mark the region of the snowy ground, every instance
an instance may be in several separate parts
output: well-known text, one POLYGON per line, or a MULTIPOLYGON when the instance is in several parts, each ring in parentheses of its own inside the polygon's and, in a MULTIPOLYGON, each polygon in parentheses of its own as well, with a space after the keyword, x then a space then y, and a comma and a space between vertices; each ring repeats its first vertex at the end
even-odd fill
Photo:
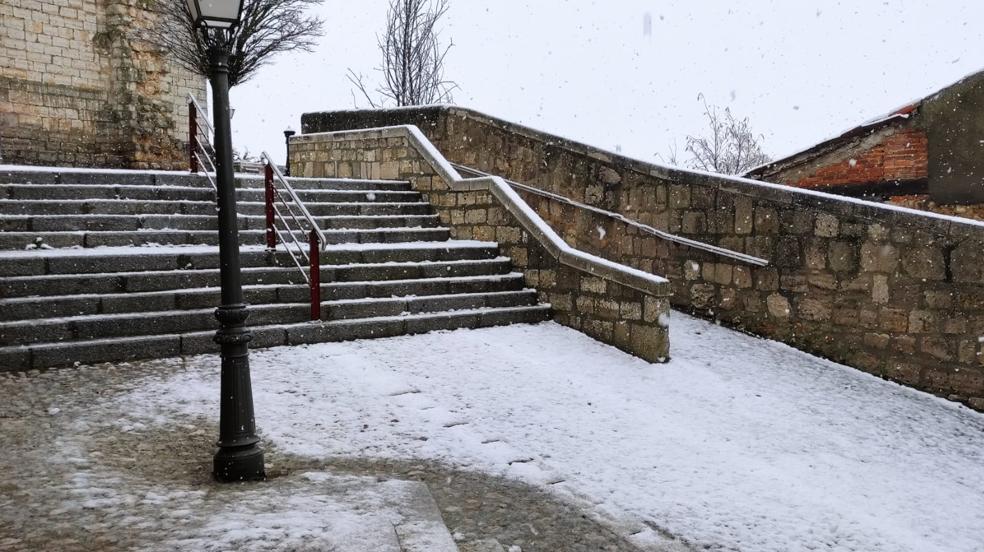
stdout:
MULTIPOLYGON (((769 551, 816 550, 952 552, 984 550, 984 417, 966 408, 773 344, 674 313, 672 363, 652 366, 559 325, 520 326, 261 351, 252 354, 257 420, 264 439, 282 451, 308 457, 351 456, 433 460, 535 484, 582 505, 643 545, 657 542, 662 531, 711 549, 769 551)), ((175 416, 214 417, 216 376, 213 359, 190 359, 184 369, 116 397, 113 408, 126 408, 148 425, 171 423, 175 416)), ((132 420, 120 423, 123 430, 133 431, 132 420)))

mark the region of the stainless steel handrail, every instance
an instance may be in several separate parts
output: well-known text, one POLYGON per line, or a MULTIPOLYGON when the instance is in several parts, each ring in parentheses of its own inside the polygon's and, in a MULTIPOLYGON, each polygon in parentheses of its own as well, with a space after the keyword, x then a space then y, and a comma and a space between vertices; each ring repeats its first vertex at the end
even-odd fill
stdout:
MULTIPOLYGON (((327 243, 326 236, 295 191, 289 183, 287 179, 268 153, 264 151, 261 157, 271 167, 274 177, 275 183, 279 183, 297 207, 300 212, 300 216, 307 221, 311 228, 318 236, 322 251, 326 248, 327 243)), ((297 222, 297 217, 291 208, 287 205, 293 219, 297 222)))
MULTIPOLYGON (((512 187, 519 190, 544 197, 604 216, 621 222, 664 240, 736 260, 750 265, 763 267, 770 265, 768 260, 680 236, 660 230, 629 218, 624 215, 582 203, 563 196, 527 185, 504 179, 504 181, 512 187)), ((453 167, 461 172, 476 176, 488 177, 493 175, 467 166, 451 163, 453 167)))
POLYGON ((188 93, 189 106, 193 107, 198 113, 194 120, 196 136, 194 138, 195 149, 192 153, 212 187, 217 193, 217 166, 214 156, 214 148, 212 144, 212 136, 214 136, 214 129, 209 121, 206 113, 193 95, 188 93))

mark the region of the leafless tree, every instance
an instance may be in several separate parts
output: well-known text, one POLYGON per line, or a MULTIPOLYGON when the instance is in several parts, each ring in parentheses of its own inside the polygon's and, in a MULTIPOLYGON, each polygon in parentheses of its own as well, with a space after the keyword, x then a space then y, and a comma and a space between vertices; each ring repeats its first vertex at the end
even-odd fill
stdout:
POLYGON ((703 103, 710 133, 705 136, 687 136, 686 149, 693 157, 688 161, 691 168, 712 172, 735 175, 742 174, 755 167, 769 162, 771 158, 761 150, 760 141, 762 135, 755 135, 751 130, 748 118, 738 120, 728 107, 722 111, 716 106, 709 105, 701 94, 699 98, 703 103))
POLYGON ((443 47, 437 29, 437 23, 449 10, 448 0, 390 0, 387 15, 386 27, 382 35, 377 36, 378 47, 383 58, 382 65, 377 70, 382 73, 382 83, 373 91, 379 96, 375 100, 363 76, 349 69, 348 77, 356 89, 374 108, 393 103, 398 106, 421 105, 453 102, 452 92, 458 87, 455 83, 444 78, 445 58, 453 45, 453 41, 443 47))
POLYGON ((679 161, 679 152, 677 144, 675 140, 668 148, 666 154, 656 153, 654 155, 658 160, 668 165, 677 167, 681 165, 679 161))
POLYGON ((230 33, 204 33, 196 29, 186 0, 157 0, 153 6, 161 17, 160 24, 146 30, 143 34, 147 40, 171 54, 178 63, 197 74, 208 75, 210 71, 209 50, 217 45, 230 47, 229 75, 230 87, 245 82, 251 77, 276 54, 295 50, 310 51, 315 44, 315 39, 322 34, 324 22, 320 17, 304 15, 308 8, 321 4, 324 0, 245 0, 240 25, 230 33))

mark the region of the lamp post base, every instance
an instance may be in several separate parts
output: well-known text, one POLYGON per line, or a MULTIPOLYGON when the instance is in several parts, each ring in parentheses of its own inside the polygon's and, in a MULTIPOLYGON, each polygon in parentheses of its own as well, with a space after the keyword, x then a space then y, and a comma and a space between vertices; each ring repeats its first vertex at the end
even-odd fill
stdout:
POLYGON ((227 448, 222 448, 215 454, 213 462, 213 474, 216 480, 223 482, 252 481, 261 481, 265 480, 264 454, 262 449, 254 444, 239 449, 227 448))

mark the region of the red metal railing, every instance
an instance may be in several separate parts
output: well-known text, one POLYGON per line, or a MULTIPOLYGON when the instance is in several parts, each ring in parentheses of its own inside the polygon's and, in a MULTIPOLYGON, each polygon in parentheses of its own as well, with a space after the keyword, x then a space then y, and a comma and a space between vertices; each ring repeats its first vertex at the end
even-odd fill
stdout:
POLYGON ((198 150, 198 125, 197 121, 198 115, 198 111, 194 102, 189 101, 189 137, 188 150, 190 169, 191 174, 199 172, 199 165, 196 153, 198 150))
POLYGON ((311 320, 321 320, 321 272, 320 255, 327 243, 325 235, 287 180, 268 154, 264 152, 262 156, 266 163, 264 174, 266 233, 267 250, 275 251, 280 243, 301 272, 309 287, 311 307, 311 320))
MULTIPOLYGON (((310 315, 312 320, 321 320, 320 258, 327 241, 325 235, 286 178, 267 153, 263 152, 262 159, 265 163, 265 210, 266 246, 269 251, 276 251, 279 242, 298 268, 309 287, 311 306, 310 315)), ((204 172, 215 190, 216 186, 215 178, 216 167, 211 140, 214 133, 205 113, 195 98, 189 94, 189 168, 192 173, 204 172)))

